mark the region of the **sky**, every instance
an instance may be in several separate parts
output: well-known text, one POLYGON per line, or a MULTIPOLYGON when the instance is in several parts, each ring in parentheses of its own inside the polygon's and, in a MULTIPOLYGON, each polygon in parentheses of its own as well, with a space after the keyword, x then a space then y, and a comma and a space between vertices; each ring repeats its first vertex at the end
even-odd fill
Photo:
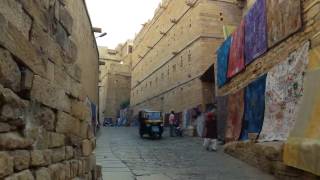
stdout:
MULTIPOLYGON (((146 22, 153 17, 155 11, 161 1, 162 0, 86 0, 86 2, 92 23, 93 27, 98 27, 102 28, 102 31, 107 33, 107 35, 101 38, 96 39, 99 46, 106 46, 109 48, 114 48, 120 43, 124 43, 128 39, 134 39, 135 35, 139 32, 142 27, 142 24, 146 22)), ((96 34, 97 37, 100 34, 96 34)))

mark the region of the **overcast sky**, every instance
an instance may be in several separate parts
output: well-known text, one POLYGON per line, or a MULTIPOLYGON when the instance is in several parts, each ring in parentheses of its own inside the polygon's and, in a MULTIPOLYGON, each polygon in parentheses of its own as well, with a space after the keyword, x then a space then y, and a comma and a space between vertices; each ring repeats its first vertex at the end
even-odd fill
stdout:
POLYGON ((110 48, 115 48, 119 43, 123 43, 128 39, 133 39, 136 33, 138 33, 142 26, 141 24, 145 23, 147 20, 152 18, 155 10, 158 6, 161 0, 86 0, 87 5, 92 22, 94 27, 102 27, 103 31, 108 33, 108 35, 102 38, 98 38, 97 42, 99 46, 106 46, 110 48))

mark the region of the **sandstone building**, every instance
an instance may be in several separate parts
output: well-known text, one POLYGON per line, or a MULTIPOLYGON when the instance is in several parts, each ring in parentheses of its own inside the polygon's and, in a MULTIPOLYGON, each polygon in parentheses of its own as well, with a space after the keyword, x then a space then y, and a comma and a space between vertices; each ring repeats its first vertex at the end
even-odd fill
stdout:
POLYGON ((128 41, 124 44, 118 46, 115 50, 109 49, 105 47, 99 47, 100 59, 101 64, 99 70, 100 68, 100 85, 99 83, 100 91, 100 119, 111 119, 114 123, 119 116, 120 109, 123 108, 122 105, 129 104, 130 100, 131 74, 131 68, 132 46, 132 41, 128 41))
MULTIPOLYGON (((201 78, 209 68, 215 61, 215 52, 220 44, 224 39, 223 30, 223 26, 238 26, 242 16, 242 11, 237 2, 231 0, 224 1, 202 0, 164 0, 156 11, 154 17, 150 21, 145 24, 143 28, 134 40, 132 59, 131 105, 134 115, 140 109, 146 108, 166 112, 173 110, 178 112, 201 105, 203 110, 209 105, 214 104, 214 85, 213 81, 202 81, 201 78)), ((208 74, 214 74, 213 71, 208 74)))
POLYGON ((1 0, 0 5, 0 179, 26 179, 30 180, 71 179, 77 178, 84 179, 101 179, 100 168, 96 165, 94 152, 95 140, 91 123, 92 116, 91 103, 98 104, 98 52, 90 21, 84 1, 70 1, 58 0, 42 1, 26 0, 22 1, 14 0, 1 0))

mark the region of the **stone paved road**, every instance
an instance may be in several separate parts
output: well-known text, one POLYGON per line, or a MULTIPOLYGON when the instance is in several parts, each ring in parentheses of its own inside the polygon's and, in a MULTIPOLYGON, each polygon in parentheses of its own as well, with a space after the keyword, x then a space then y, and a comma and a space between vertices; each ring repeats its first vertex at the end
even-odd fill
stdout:
POLYGON ((274 178, 250 166, 223 153, 221 149, 216 153, 205 151, 201 146, 201 140, 198 138, 182 137, 169 138, 166 134, 162 140, 140 139, 136 128, 102 128, 98 136, 96 153, 97 155, 97 162, 103 166, 103 174, 104 180, 193 180, 271 180, 274 178))

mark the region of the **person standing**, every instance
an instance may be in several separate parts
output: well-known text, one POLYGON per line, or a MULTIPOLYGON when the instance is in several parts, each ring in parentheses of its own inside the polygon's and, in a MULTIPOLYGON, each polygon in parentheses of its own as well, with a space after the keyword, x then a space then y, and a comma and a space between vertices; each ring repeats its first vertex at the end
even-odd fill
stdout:
POLYGON ((212 112, 208 112, 206 117, 205 124, 205 133, 204 138, 205 136, 204 142, 204 146, 207 150, 216 151, 217 149, 217 123, 215 115, 216 114, 212 112))
POLYGON ((171 111, 170 115, 169 116, 169 121, 170 133, 170 137, 173 137, 174 136, 175 124, 175 115, 174 111, 171 111))

